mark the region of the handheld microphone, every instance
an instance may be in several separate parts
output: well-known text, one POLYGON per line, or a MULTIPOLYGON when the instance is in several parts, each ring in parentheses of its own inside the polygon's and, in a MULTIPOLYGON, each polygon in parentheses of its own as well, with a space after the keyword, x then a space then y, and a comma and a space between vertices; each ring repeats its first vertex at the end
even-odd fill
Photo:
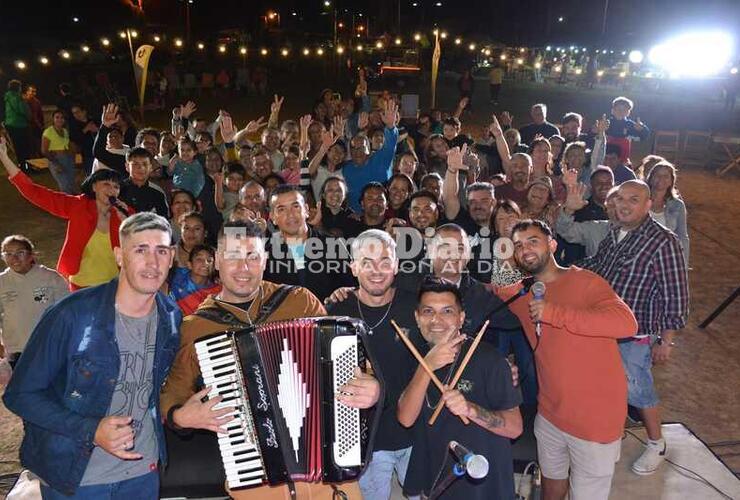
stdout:
MULTIPOLYGON (((531 289, 533 296, 534 300, 542 300, 544 299, 546 287, 544 283, 539 280, 532 285, 531 289)), ((536 337, 541 337, 541 322, 537 321, 535 324, 536 332, 536 337)))
POLYGON ((111 206, 116 208, 124 214, 128 214, 128 210, 123 206, 115 196, 109 196, 109 202, 111 206))
POLYGON ((467 473, 467 475, 474 479, 480 479, 487 476, 489 469, 489 464, 487 460, 484 456, 475 454, 459 443, 453 440, 449 444, 450 449, 457 459, 458 463, 454 466, 454 471, 457 476, 461 476, 467 473))

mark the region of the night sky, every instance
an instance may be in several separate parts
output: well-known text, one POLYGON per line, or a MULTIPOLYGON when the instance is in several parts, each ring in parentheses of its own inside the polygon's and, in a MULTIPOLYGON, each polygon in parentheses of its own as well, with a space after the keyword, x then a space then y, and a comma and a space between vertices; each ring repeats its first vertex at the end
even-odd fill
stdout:
MULTIPOLYGON (((617 48, 647 45, 678 31, 700 28, 720 28, 737 32, 740 18, 740 0, 441 0, 442 6, 436 7, 437 0, 401 0, 400 5, 402 35, 436 23, 455 34, 488 38, 514 45, 575 44, 590 46, 603 45, 617 48), (610 1, 606 35, 601 35, 604 1, 610 1)), ((88 0, 24 1, 0 0, 0 45, 7 51, 41 48, 50 41, 76 43, 98 40, 103 35, 115 36, 117 29, 127 26, 185 36, 185 4, 183 0, 143 0, 145 17, 136 16, 126 0, 88 0), (81 18, 77 24, 72 21, 74 16, 81 18)), ((330 37, 334 6, 347 27, 351 25, 353 14, 356 23, 360 21, 359 13, 370 19, 370 34, 377 35, 384 30, 395 35, 397 31, 399 4, 396 0, 332 0, 332 7, 325 8, 322 0, 195 0, 190 8, 193 38, 214 39, 220 30, 237 29, 249 32, 256 41, 278 36, 285 39, 311 33, 330 37), (264 24, 260 19, 270 8, 280 12, 282 30, 268 34, 263 31, 264 24)))

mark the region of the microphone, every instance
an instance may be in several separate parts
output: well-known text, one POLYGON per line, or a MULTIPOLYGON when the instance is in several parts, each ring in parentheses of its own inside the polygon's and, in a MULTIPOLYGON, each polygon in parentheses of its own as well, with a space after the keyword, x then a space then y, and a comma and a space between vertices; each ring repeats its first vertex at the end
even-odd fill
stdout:
MULTIPOLYGON (((542 300, 544 299, 546 287, 544 283, 539 280, 532 285, 531 290, 535 301, 536 300, 542 300)), ((535 324, 536 330, 536 335, 539 339, 542 333, 541 328, 541 322, 537 321, 535 324)))
POLYGON ((487 476, 489 469, 489 464, 487 460, 484 456, 475 454, 459 443, 453 440, 449 444, 450 449, 457 459, 458 463, 454 466, 454 471, 457 476, 461 476, 466 473, 473 479, 480 479, 487 476))
POLYGON ((109 202, 111 206, 116 208, 124 214, 128 214, 128 210, 123 206, 115 196, 109 196, 109 202))

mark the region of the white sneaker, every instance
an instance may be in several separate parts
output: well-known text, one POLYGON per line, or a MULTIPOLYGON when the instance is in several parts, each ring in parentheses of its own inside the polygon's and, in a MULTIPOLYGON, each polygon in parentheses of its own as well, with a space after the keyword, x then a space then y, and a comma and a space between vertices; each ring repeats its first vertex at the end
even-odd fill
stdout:
POLYGON ((645 449, 641 455, 633 464, 631 468, 633 472, 639 475, 649 475, 654 473, 660 466, 665 459, 666 452, 667 448, 665 440, 662 438, 658 441, 649 440, 645 449))

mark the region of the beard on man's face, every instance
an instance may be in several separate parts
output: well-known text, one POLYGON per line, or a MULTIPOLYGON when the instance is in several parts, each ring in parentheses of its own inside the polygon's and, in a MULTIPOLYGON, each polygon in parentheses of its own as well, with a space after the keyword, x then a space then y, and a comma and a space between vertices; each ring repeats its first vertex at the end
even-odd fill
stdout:
POLYGON ((516 257, 515 259, 518 266, 523 270, 533 275, 536 275, 544 271, 551 256, 551 252, 547 251, 543 255, 539 256, 533 252, 523 255, 522 258, 516 257))

